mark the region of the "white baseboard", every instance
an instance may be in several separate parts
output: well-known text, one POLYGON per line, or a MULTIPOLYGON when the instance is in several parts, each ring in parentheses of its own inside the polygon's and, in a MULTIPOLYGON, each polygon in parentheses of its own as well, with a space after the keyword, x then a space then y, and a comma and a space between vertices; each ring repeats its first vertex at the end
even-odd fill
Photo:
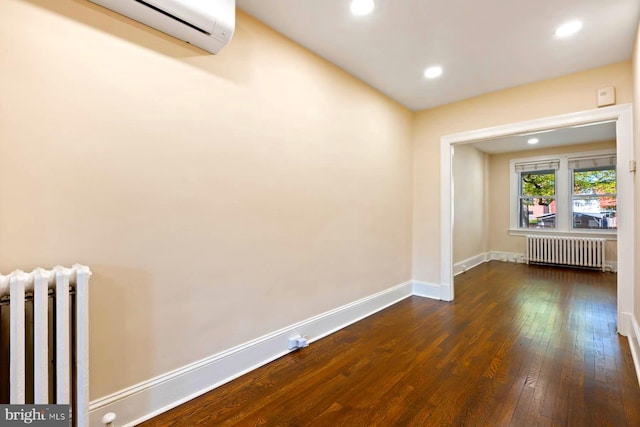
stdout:
POLYGON ((524 254, 520 253, 499 251, 491 251, 476 255, 462 261, 455 263, 453 268, 454 276, 465 272, 485 262, 496 260, 504 262, 513 262, 522 263, 526 262, 524 254))
POLYGON ((442 291, 440 285, 421 281, 413 280, 412 283, 413 295, 423 297, 440 300, 442 291))
MULTIPOLYGON (((398 302, 414 294, 415 284, 412 280, 378 293, 290 326, 196 362, 96 400, 90 402, 90 426, 102 426, 101 420, 104 415, 111 412, 117 415, 116 426, 133 426, 188 401, 290 352, 287 348, 288 338, 297 334, 307 337, 309 344, 398 302)), ((420 296, 435 298, 433 289, 438 286, 419 282, 420 296)))
POLYGON ((526 263, 525 254, 521 253, 510 252, 500 251, 490 251, 488 260, 495 260, 503 262, 526 263))
POLYGON ((640 385, 640 327, 635 316, 631 315, 632 329, 632 333, 628 337, 629 343, 636 372, 638 379, 640 385))
MULTIPOLYGON (((499 251, 489 251, 491 252, 482 253, 459 262, 455 263, 453 268, 454 276, 465 272, 485 262, 495 260, 504 262, 527 263, 526 255, 522 253, 499 251)), ((607 271, 617 272, 617 261, 605 261, 605 267, 607 271)))
POLYGON ((620 311, 618 315, 618 330, 617 332, 621 335, 626 337, 630 337, 634 335, 634 317, 633 313, 626 312, 620 311))
POLYGON ((453 269, 454 276, 464 272, 477 266, 485 262, 489 259, 490 253, 485 252, 466 259, 458 262, 454 264, 453 269))
POLYGON ((453 301, 454 297, 453 292, 453 288, 452 284, 448 283, 444 283, 439 286, 440 290, 440 300, 449 302, 453 301))

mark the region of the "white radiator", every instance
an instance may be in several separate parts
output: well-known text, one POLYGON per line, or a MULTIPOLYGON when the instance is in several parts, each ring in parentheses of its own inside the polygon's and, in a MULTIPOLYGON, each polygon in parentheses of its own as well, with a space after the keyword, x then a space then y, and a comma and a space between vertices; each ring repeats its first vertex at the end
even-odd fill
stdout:
POLYGON ((3 322, 8 321, 8 325, 4 324, 2 330, 9 330, 9 377, 8 400, 1 403, 22 404, 70 404, 73 425, 83 427, 89 425, 88 410, 89 400, 88 337, 88 307, 90 268, 75 264, 72 268, 56 267, 51 270, 37 269, 30 273, 15 271, 8 275, 0 275, 0 309, 10 311, 0 317, 3 322))
POLYGON ((527 235, 527 251, 526 255, 527 263, 546 264, 553 264, 591 268, 598 268, 605 272, 605 245, 606 239, 602 238, 556 237, 554 236, 537 236, 527 235))

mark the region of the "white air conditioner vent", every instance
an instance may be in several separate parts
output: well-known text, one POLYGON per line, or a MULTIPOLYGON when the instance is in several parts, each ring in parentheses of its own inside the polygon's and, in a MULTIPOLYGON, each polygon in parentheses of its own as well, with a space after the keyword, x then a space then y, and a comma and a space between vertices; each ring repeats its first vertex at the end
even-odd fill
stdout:
POLYGON ((185 41, 212 53, 217 53, 231 40, 235 27, 235 0, 89 0, 95 3, 177 38, 185 41))

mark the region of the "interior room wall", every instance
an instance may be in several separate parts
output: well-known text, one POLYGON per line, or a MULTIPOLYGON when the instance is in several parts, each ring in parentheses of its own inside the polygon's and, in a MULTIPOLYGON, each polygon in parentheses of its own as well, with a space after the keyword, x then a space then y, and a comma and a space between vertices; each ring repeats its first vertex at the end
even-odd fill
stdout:
POLYGON ((455 148, 452 167, 455 193, 454 204, 453 249, 454 263, 482 254, 487 251, 488 221, 487 209, 489 205, 488 200, 488 156, 471 145, 460 145, 455 148))
POLYGON ((453 103, 421 112, 416 115, 413 134, 414 190, 413 279, 439 284, 440 276, 440 141, 442 136, 466 131, 597 108, 597 88, 616 86, 617 104, 630 103, 633 99, 632 65, 627 61, 539 82, 511 88, 453 103))
POLYGON ((81 262, 91 267, 91 399, 95 399, 411 279, 412 188, 411 112, 334 66, 239 11, 233 40, 217 57, 90 3, 74 0, 3 0, 0 4, 0 155, 3 165, 0 169, 0 272, 81 262))
MULTIPOLYGON (((495 154, 489 156, 489 180, 491 190, 489 194, 489 234, 488 245, 490 251, 497 251, 521 253, 526 253, 526 239, 522 236, 510 236, 508 232, 510 225, 510 160, 520 158, 591 151, 609 149, 615 149, 616 141, 606 141, 598 143, 581 144, 545 149, 541 149, 495 154)), ((607 261, 617 261, 617 248, 616 241, 607 241, 605 251, 607 261)))
MULTIPOLYGON (((633 57, 633 81, 634 107, 633 111, 634 119, 634 152, 636 161, 640 161, 640 22, 636 36, 633 57)), ((634 306, 636 319, 640 319, 640 215, 636 214, 635 223, 635 239, 636 247, 635 254, 636 262, 634 263, 635 267, 634 306)), ((640 213, 640 179, 637 172, 635 178, 635 191, 634 195, 635 209, 635 213, 640 213)))

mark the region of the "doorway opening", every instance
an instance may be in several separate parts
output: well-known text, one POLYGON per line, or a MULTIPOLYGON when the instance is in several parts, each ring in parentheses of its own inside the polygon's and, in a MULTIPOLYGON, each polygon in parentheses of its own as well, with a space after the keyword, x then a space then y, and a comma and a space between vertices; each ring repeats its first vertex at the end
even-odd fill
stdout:
MULTIPOLYGON (((569 142, 561 145, 578 144, 585 134, 593 134, 595 139, 606 140, 597 136, 597 132, 615 131, 615 145, 598 147, 604 152, 608 149, 614 153, 617 173, 617 217, 614 221, 618 231, 617 242, 612 239, 607 243, 617 251, 617 287, 618 333, 627 336, 631 331, 631 314, 633 310, 633 255, 634 251, 633 232, 634 205, 633 200, 633 174, 629 167, 633 154, 631 105, 622 105, 568 114, 445 136, 441 140, 441 279, 442 299, 452 301, 455 295, 454 274, 471 265, 459 264, 454 268, 455 231, 460 231, 463 235, 465 230, 454 230, 456 193, 469 197, 478 192, 482 193, 482 188, 464 193, 465 178, 459 173, 456 181, 454 162, 457 153, 459 159, 476 163, 476 171, 481 174, 479 166, 487 157, 478 153, 478 146, 484 150, 511 150, 518 141, 536 139, 564 139, 569 142), (571 142, 571 134, 576 141, 571 142)), ((484 218, 470 218, 470 226, 483 226, 474 222, 501 221, 491 217, 511 215, 517 211, 509 206, 486 206, 487 200, 480 198, 474 202, 479 206, 484 203, 484 218)), ((556 220, 554 201, 550 198, 545 203, 550 212, 532 216, 533 229, 539 228, 539 218, 545 219, 547 225, 556 220)), ((505 245, 522 243, 526 230, 518 236, 511 218, 509 226, 503 226, 501 233, 505 239, 513 239, 505 245)), ((495 259, 519 261, 508 259, 521 251, 503 251, 493 255, 495 259)), ((557 219, 562 227, 575 227, 570 215, 562 219, 559 214, 557 219)), ((548 147, 553 152, 571 152, 570 148, 548 147)), ((467 183, 477 180, 467 169, 467 183)), ((485 255, 491 252, 485 235, 485 255)), ((458 247, 456 255, 458 262, 463 255, 458 247)), ((581 215, 579 221, 588 220, 589 216, 581 215)), ((501 186, 510 186, 501 179, 501 186)), ((592 230, 593 234, 597 234, 603 230, 592 230)), ((473 264, 473 257, 468 259, 468 264, 473 264)), ((508 201, 511 195, 507 194, 503 198, 508 201)), ((600 223, 614 224, 611 220, 600 223)), ((528 156, 524 150, 521 157, 528 156)), ((458 223, 459 229, 465 226, 458 223)), ((546 230, 533 230, 542 233, 546 230)))

